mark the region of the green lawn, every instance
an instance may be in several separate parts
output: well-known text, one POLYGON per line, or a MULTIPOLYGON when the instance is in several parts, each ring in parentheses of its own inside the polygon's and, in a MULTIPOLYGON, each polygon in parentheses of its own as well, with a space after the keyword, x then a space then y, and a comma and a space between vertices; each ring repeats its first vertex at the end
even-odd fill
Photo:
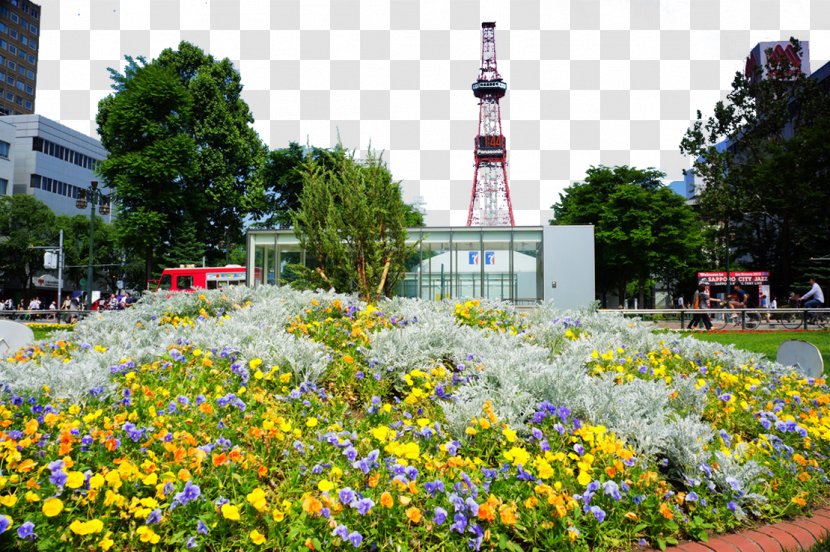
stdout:
POLYGON ((817 346, 822 355, 826 372, 830 371, 830 332, 826 331, 794 332, 762 331, 758 332, 719 332, 715 333, 693 332, 681 332, 685 335, 690 335, 697 339, 725 344, 733 344, 737 347, 746 350, 761 353, 771 360, 775 360, 778 347, 782 342, 795 339, 809 342, 817 346))

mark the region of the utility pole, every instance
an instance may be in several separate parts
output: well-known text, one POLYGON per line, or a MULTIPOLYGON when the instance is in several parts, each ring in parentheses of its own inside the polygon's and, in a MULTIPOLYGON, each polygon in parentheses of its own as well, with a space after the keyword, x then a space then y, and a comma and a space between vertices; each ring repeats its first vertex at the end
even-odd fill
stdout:
POLYGON ((93 267, 94 233, 95 209, 95 204, 102 200, 99 211, 102 216, 109 214, 110 210, 110 205, 109 196, 105 195, 99 190, 97 181, 92 181, 89 188, 79 190, 79 195, 75 205, 79 209, 84 209, 89 201, 90 212, 89 253, 87 266, 86 299, 86 309, 91 311, 93 280, 93 267))

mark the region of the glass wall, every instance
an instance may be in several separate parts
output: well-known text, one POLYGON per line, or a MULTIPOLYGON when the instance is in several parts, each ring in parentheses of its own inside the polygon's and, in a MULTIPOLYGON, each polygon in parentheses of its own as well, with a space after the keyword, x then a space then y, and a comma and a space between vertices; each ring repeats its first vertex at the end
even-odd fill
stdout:
MULTIPOLYGON (((399 295, 433 300, 475 298, 503 299, 519 303, 536 302, 542 299, 542 270, 543 262, 542 229, 538 227, 479 227, 433 228, 410 228, 408 243, 414 246, 414 250, 406 262, 406 272, 396 288, 399 295)), ((301 250, 297 239, 292 230, 256 230, 248 232, 248 285, 274 284, 283 286, 294 277, 289 267, 293 264, 310 265, 314 263, 301 250)))

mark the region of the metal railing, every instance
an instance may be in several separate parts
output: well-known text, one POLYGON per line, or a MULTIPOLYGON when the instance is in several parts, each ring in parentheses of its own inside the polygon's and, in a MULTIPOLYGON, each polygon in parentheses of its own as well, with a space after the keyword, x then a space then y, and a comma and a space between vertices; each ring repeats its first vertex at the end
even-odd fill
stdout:
POLYGON ((74 320, 77 321, 87 316, 95 311, 81 310, 7 310, 0 310, 0 319, 11 320, 24 323, 28 322, 33 323, 49 323, 53 324, 62 323, 69 323, 74 320))
POLYGON ((733 329, 750 330, 763 329, 820 330, 830 327, 830 308, 781 308, 777 309, 755 308, 731 309, 720 308, 698 309, 599 309, 604 313, 614 313, 626 316, 638 317, 642 320, 663 323, 668 327, 679 322, 680 328, 685 330, 695 315, 708 314, 714 329, 733 329))

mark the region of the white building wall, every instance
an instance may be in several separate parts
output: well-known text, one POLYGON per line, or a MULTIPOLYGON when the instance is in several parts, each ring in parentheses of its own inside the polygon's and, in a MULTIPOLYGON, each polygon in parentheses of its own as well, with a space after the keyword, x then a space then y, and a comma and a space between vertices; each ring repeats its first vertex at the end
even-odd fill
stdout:
POLYGON ((51 208, 55 213, 72 216, 88 214, 89 208, 80 211, 75 205, 76 199, 70 196, 32 187, 32 176, 37 175, 86 189, 92 181, 100 179, 91 169, 33 149, 33 139, 37 137, 99 161, 106 158, 107 152, 98 141, 68 127, 39 115, 4 116, 0 119, 14 126, 15 134, 13 148, 15 152, 13 184, 13 194, 32 194, 51 208))
POLYGON ((0 156, 0 186, 0 195, 12 195, 14 176, 14 162, 16 150, 15 141, 15 136, 16 130, 14 126, 5 122, 0 117, 0 141, 9 144, 9 152, 7 157, 0 156))

